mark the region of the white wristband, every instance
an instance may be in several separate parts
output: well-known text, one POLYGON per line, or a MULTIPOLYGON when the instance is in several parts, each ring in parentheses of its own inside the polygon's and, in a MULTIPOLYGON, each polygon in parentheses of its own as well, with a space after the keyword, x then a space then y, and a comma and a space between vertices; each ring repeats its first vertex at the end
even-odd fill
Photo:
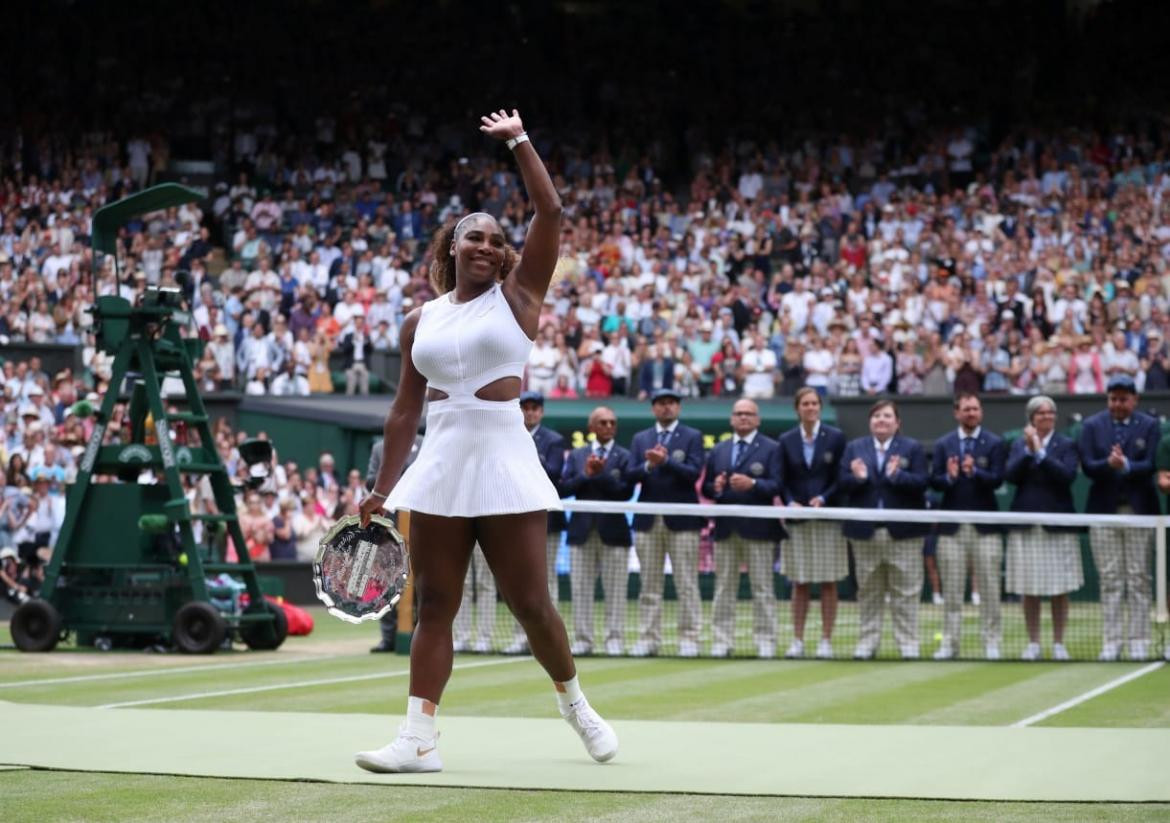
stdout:
POLYGON ((509 139, 505 141, 505 144, 509 150, 514 150, 520 144, 524 142, 528 142, 529 138, 526 132, 524 132, 517 136, 509 139))
POLYGON ((383 494, 373 490, 368 493, 368 496, 376 497, 385 500, 388 498, 388 494, 383 494))

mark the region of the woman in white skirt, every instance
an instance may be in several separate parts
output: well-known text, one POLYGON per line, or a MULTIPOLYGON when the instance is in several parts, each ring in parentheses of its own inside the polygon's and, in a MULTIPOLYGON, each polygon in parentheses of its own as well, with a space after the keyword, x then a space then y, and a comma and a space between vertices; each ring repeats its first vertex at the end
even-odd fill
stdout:
POLYGON ((536 335, 539 315, 554 269, 559 249, 561 202, 545 167, 527 137, 518 113, 500 111, 483 118, 481 130, 513 150, 535 213, 520 257, 507 243, 499 223, 487 213, 474 213, 438 231, 431 242, 431 281, 440 296, 409 313, 400 333, 402 364, 398 390, 384 426, 384 454, 372 493, 360 504, 363 522, 383 507, 410 510, 411 562, 418 601, 418 622, 412 639, 410 685, 406 722, 390 745, 356 755, 358 766, 375 772, 431 772, 443 768, 437 751, 436 715, 453 663, 452 628, 473 546, 478 540, 503 598, 526 632, 532 653, 552 678, 561 714, 581 737, 594 760, 607 761, 617 753, 617 736, 590 706, 580 690, 564 624, 549 597, 545 566, 547 511, 561 506, 557 492, 544 471, 518 402, 523 372, 536 335), (428 403, 426 435, 417 458, 397 482, 417 429, 425 397, 428 403))
MULTIPOLYGON (((1006 591, 1021 595, 1029 642, 1022 655, 1022 660, 1033 661, 1041 658, 1040 633, 1041 597, 1051 597, 1053 632, 1052 659, 1068 661, 1069 655, 1063 643, 1063 633, 1068 620, 1069 593, 1082 587, 1084 581, 1078 527, 1044 526, 1013 527, 1009 537, 1006 564, 1006 591)), ((1027 425, 1022 436, 1014 441, 1007 464, 1005 480, 1017 486, 1010 510, 1046 513, 1040 520, 1054 524, 1059 522, 1061 513, 1075 513, 1071 487, 1077 473, 1079 460, 1075 442, 1055 432, 1056 403, 1048 396, 1034 396, 1026 406, 1027 425)))
MULTIPOLYGON (((832 638, 837 610, 837 582, 849 575, 846 543, 839 521, 814 519, 798 521, 786 520, 789 539, 781 547, 781 573, 788 577, 793 586, 792 605, 794 637, 786 653, 787 658, 799 658, 805 655, 804 634, 813 583, 819 584, 821 604, 821 636, 816 649, 816 657, 827 660, 833 657, 832 638)), ((794 404, 800 423, 780 437, 781 471, 781 496, 788 507, 825 507, 837 504, 839 464, 847 440, 840 430, 821 422, 822 400, 817 388, 806 386, 796 391, 794 404)))

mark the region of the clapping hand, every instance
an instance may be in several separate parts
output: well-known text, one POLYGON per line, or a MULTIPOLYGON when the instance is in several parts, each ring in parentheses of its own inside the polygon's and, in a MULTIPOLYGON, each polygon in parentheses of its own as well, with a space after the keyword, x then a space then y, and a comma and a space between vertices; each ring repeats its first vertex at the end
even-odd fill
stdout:
POLYGON ((967 454, 963 459, 961 465, 961 470, 966 476, 970 477, 973 475, 975 467, 975 459, 973 455, 967 454))
POLYGON ((645 452, 645 459, 652 467, 656 467, 667 461, 668 453, 664 445, 660 444, 656 444, 655 446, 645 452))
POLYGON ((855 478, 859 480, 865 480, 868 476, 868 470, 864 461, 860 458, 854 458, 850 464, 850 468, 855 478))
POLYGON ((521 135, 525 131, 517 109, 513 109, 510 116, 503 108, 498 111, 481 117, 482 124, 479 129, 486 134, 499 140, 507 140, 521 135))
POLYGON ((736 473, 731 475, 729 483, 733 490, 739 492, 744 492, 751 489, 755 482, 753 478, 741 473, 736 473))
POLYGON ((958 478, 960 467, 960 461, 958 455, 952 455, 947 458, 946 469, 948 478, 953 481, 958 478))
POLYGON ((885 465, 885 472, 888 477, 892 477, 899 470, 901 463, 901 457, 898 455, 892 455, 887 458, 885 465))
POLYGON ((1035 453, 1039 451, 1041 447, 1041 442, 1037 430, 1032 425, 1024 427, 1023 434, 1027 448, 1030 452, 1035 453))
POLYGON ((1120 444, 1114 443, 1112 447, 1107 461, 1110 467, 1119 471, 1123 469, 1126 463, 1126 459, 1120 444))
POLYGON ((590 454, 587 458, 585 463, 584 472, 587 477, 595 477, 601 473, 604 468, 605 461, 597 454, 590 454))

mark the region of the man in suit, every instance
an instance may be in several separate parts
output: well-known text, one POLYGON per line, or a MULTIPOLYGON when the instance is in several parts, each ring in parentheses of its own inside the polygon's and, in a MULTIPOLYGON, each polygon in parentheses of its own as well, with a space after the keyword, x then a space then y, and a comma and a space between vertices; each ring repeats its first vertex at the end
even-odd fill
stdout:
MULTIPOLYGON (((526 427, 533 437, 542 466, 554 485, 559 485, 565 462, 565 441, 560 434, 542 425, 545 408, 543 394, 537 391, 526 391, 521 393, 519 400, 526 427)), ((565 514, 560 511, 549 511, 546 545, 547 578, 550 598, 554 604, 558 601, 559 588, 556 571, 556 561, 562 533, 565 528, 565 514)), ((506 654, 526 654, 529 649, 526 635, 519 623, 514 620, 513 642, 501 651, 506 654)))
MULTIPOLYGON (((600 571, 605 597, 605 653, 619 656, 623 651, 629 548, 633 541, 626 514, 597 514, 578 512, 571 515, 568 526, 568 541, 571 553, 571 584, 573 608, 573 655, 589 655, 594 651, 594 589, 600 571)), ((613 409, 602 406, 591 412, 588 425, 589 432, 594 435, 594 442, 571 451, 566 463, 560 486, 563 495, 575 495, 580 500, 628 501, 632 493, 632 485, 626 478, 631 454, 615 442, 617 419, 613 409)))
MULTIPOLYGON (((701 612, 698 584, 698 533, 705 524, 705 518, 694 516, 662 516, 641 514, 635 516, 633 526, 638 535, 636 543, 641 572, 640 637, 630 653, 635 656, 656 655, 661 644, 661 628, 665 557, 670 556, 674 584, 678 595, 679 656, 697 657, 701 612)), ((703 465, 702 435, 699 431, 678 421, 682 401, 673 389, 662 388, 652 394, 652 408, 657 424, 636 434, 631 443, 628 482, 641 484, 639 501, 658 503, 698 503, 696 484, 703 465)))
MULTIPOLYGON (((960 652, 962 609, 968 563, 972 566, 982 594, 980 605, 984 651, 986 659, 997 660, 1000 656, 1001 622, 1000 608, 1001 598, 1002 528, 994 525, 939 523, 938 559, 941 573, 944 602, 944 627, 942 644, 933 656, 938 660, 952 659, 960 652)), ((954 400, 954 414, 959 426, 936 441, 933 455, 931 485, 943 494, 940 509, 967 511, 999 511, 995 491, 1003 482, 1008 449, 1000 437, 981 428, 983 413, 980 399, 974 393, 960 392, 954 400)))
MULTIPOLYGON (((1083 471, 1092 481, 1086 504, 1086 513, 1152 515, 1160 512, 1154 483, 1154 458, 1160 436, 1159 424, 1152 416, 1136 411, 1138 396, 1134 380, 1124 373, 1111 377, 1106 387, 1108 408, 1085 420, 1079 443, 1083 471)), ((1124 639, 1128 639, 1128 655, 1131 660, 1144 660, 1149 656, 1151 629, 1150 623, 1152 534, 1150 530, 1108 526, 1092 526, 1089 531, 1094 562, 1098 568, 1103 616, 1103 644, 1099 659, 1103 661, 1118 660, 1124 639), (1123 602, 1128 611, 1128 629, 1123 633, 1123 602)))
MULTIPOLYGON (((847 547, 838 522, 827 520, 787 520, 788 539, 781 550, 781 573, 788 577, 793 587, 792 604, 794 638, 786 653, 787 658, 799 658, 804 656, 804 634, 813 583, 819 583, 821 604, 822 634, 816 650, 816 658, 830 659, 834 656, 831 642, 837 611, 837 582, 848 575, 847 547)), ((782 435, 779 441, 781 496, 786 506, 818 508, 837 505, 839 464, 846 446, 846 438, 840 430, 821 423, 822 400, 816 388, 805 386, 796 391, 794 402, 800 424, 782 435)))
MULTIPOLYGON (((771 658, 775 656, 776 618, 773 560, 776 546, 783 534, 777 517, 762 518, 718 517, 714 518, 714 554, 716 577, 715 584, 712 656, 727 657, 734 645, 735 615, 741 564, 747 562, 751 582, 753 605, 753 634, 758 658, 771 658)), ((781 485, 777 442, 759 433, 759 408, 755 402, 745 398, 734 402, 731 415, 733 437, 718 444, 708 455, 704 475, 703 494, 720 505, 747 505, 772 507, 781 485)))
MULTIPOLYGON (((925 524, 899 522, 879 523, 849 520, 841 531, 852 543, 855 560, 860 618, 860 638, 854 653, 855 659, 870 659, 875 655, 881 639, 883 603, 888 594, 896 643, 903 659, 916 659, 919 653, 918 632, 918 602, 923 583, 922 542, 930 527, 925 524)), ((870 435, 851 441, 846 447, 839 470, 839 484, 847 496, 848 507, 879 509, 924 509, 928 477, 923 450, 919 442, 899 434, 900 415, 895 402, 881 399, 871 407, 869 414, 870 435)))

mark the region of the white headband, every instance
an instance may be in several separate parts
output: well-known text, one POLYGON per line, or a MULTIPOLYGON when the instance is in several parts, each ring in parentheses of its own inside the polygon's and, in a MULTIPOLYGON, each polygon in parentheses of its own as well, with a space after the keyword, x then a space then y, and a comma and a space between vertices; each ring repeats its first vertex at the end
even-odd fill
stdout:
POLYGON ((486 213, 481 211, 468 214, 458 221, 456 225, 453 233, 455 237, 458 237, 460 228, 462 224, 473 217, 480 216, 491 216, 486 213))

